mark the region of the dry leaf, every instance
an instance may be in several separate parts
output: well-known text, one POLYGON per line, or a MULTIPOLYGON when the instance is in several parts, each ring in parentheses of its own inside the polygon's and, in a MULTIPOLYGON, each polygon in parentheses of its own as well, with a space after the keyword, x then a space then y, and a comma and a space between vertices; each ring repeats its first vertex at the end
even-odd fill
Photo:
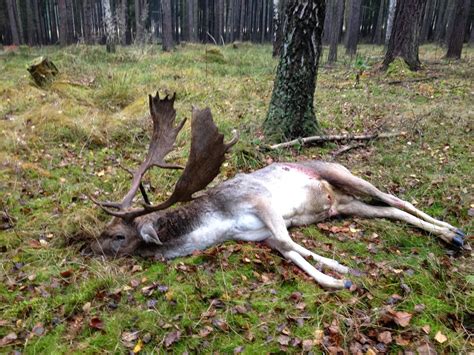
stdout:
POLYGON ((213 328, 209 326, 204 326, 201 330, 200 328, 199 335, 201 337, 207 337, 213 330, 213 328))
POLYGON ((306 352, 311 351, 314 345, 314 341, 310 339, 306 339, 308 340, 303 340, 302 345, 302 350, 306 352))
POLYGON ((277 340, 280 345, 287 346, 289 343, 291 338, 288 336, 284 335, 280 335, 277 339, 277 340))
POLYGON ((438 342, 442 344, 443 343, 447 341, 447 337, 442 333, 440 332, 442 331, 438 331, 435 336, 434 339, 438 342))
POLYGON ((169 347, 174 343, 178 342, 180 338, 181 334, 181 332, 179 331, 174 331, 170 333, 165 337, 164 343, 166 347, 169 347))
POLYGON ((321 344, 323 340, 324 336, 324 331, 320 329, 318 329, 314 331, 314 344, 317 345, 321 344))
POLYGON ((138 339, 139 333, 139 331, 131 332, 126 331, 122 333, 121 338, 124 342, 132 342, 138 339))
POLYGON ((431 329, 429 325, 424 325, 421 329, 426 333, 424 334, 429 334, 431 329))
POLYGON ((412 317, 412 314, 411 314, 407 312, 399 311, 397 312, 391 312, 393 319, 395 323, 402 327, 406 327, 409 324, 412 317))
POLYGON ((143 346, 143 342, 140 338, 137 343, 133 349, 133 353, 136 354, 140 352, 142 350, 143 346))
POLYGON ((40 323, 38 323, 33 327, 32 332, 33 334, 37 336, 41 336, 44 335, 45 331, 45 330, 44 326, 40 323))
POLYGON ((94 329, 101 330, 105 329, 104 328, 104 324, 103 322, 100 318, 96 317, 92 317, 89 323, 89 326, 94 329))
POLYGON ((385 331, 380 333, 377 335, 377 339, 380 343, 381 342, 385 344, 388 344, 392 342, 392 338, 391 333, 390 331, 385 331))
POLYGON ((18 338, 16 334, 17 333, 12 332, 10 333, 7 334, 7 335, 0 339, 0 347, 2 347, 10 344, 14 342, 18 338))

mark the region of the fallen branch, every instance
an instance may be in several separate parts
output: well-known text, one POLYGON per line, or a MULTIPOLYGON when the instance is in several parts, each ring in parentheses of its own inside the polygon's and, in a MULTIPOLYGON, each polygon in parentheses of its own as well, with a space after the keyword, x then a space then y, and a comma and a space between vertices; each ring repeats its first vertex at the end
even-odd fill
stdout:
POLYGON ((391 133, 381 133, 362 135, 333 135, 317 136, 313 136, 296 139, 290 141, 269 146, 269 149, 273 150, 298 145, 303 145, 309 143, 318 143, 336 141, 350 141, 359 140, 364 141, 382 138, 389 138, 407 134, 404 132, 393 132, 391 133))
POLYGON ((344 146, 336 150, 331 153, 333 159, 342 154, 348 151, 357 148, 364 147, 368 144, 359 142, 360 143, 355 143, 347 145, 344 146))

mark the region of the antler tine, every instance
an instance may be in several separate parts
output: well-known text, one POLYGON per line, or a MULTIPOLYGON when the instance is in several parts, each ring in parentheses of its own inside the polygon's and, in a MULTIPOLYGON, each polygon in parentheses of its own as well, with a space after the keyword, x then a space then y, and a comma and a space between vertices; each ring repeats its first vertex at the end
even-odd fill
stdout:
POLYGON ((191 127, 192 131, 191 149, 188 161, 184 170, 175 187, 175 189, 169 199, 156 206, 145 205, 143 208, 124 211, 115 212, 115 216, 128 219, 132 219, 142 215, 165 209, 177 202, 183 202, 191 200, 194 193, 203 189, 218 175, 221 166, 225 159, 226 152, 237 142, 239 137, 238 133, 234 130, 234 136, 228 144, 224 143, 224 135, 219 132, 212 118, 211 112, 209 108, 202 110, 193 107, 191 127))
POLYGON ((92 198, 92 201, 101 207, 108 214, 126 219, 131 218, 135 218, 133 214, 128 214, 127 209, 131 207, 133 199, 137 191, 140 187, 142 177, 148 169, 154 166, 169 169, 183 169, 183 167, 175 164, 169 164, 164 161, 165 156, 172 150, 177 136, 179 132, 185 124, 186 119, 183 119, 179 124, 175 125, 176 112, 174 105, 176 94, 171 95, 167 95, 161 100, 157 91, 156 96, 149 95, 149 104, 151 116, 153 123, 153 131, 149 147, 146 158, 134 173, 131 187, 121 202, 98 202, 92 198), (115 208, 119 211, 112 211, 107 208, 115 208))

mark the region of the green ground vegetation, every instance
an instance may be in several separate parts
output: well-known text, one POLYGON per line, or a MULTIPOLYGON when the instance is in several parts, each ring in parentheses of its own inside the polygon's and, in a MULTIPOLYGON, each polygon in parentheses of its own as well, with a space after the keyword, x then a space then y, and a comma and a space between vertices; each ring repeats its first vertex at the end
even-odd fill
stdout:
MULTIPOLYGON (((240 131, 241 137, 217 181, 263 166, 270 162, 306 159, 331 159, 337 144, 265 152, 261 127, 270 98, 277 60, 272 59, 270 46, 243 45, 217 48, 201 45, 185 45, 165 54, 157 46, 121 48, 114 54, 106 54, 103 47, 73 46, 60 50, 56 48, 6 48, 0 55, 0 207, 14 219, 14 227, 0 232, 0 352, 18 350, 25 353, 172 352, 235 352, 254 353, 288 351, 336 352, 339 348, 370 353, 433 349, 451 354, 472 351, 474 326, 473 265, 470 252, 456 253, 436 238, 401 223, 378 220, 351 219, 330 221, 292 231, 293 238, 309 248, 364 272, 352 278, 358 286, 355 291, 325 291, 279 255, 262 245, 229 243, 192 256, 167 262, 133 258, 111 260, 81 256, 80 246, 97 237, 109 218, 88 200, 90 193, 112 201, 120 198, 128 188, 129 176, 117 165, 136 166, 145 155, 150 127, 146 96, 158 89, 177 92, 178 119, 191 114, 191 104, 210 107, 221 130, 230 138, 233 127, 240 131), (46 88, 35 87, 26 69, 33 59, 41 55, 49 57, 61 71, 56 80, 46 88)), ((444 61, 442 48, 422 46, 419 53, 425 67, 415 74, 396 61, 386 74, 378 70, 383 57, 383 47, 361 46, 359 55, 365 66, 361 73, 355 58, 342 57, 337 64, 328 67, 323 59, 318 76, 315 106, 320 125, 326 133, 353 133, 393 130, 407 132, 402 137, 376 141, 335 158, 384 190, 398 195, 436 217, 456 225, 472 234, 473 184, 473 50, 467 47, 462 62, 444 61)), ((164 197, 178 177, 176 172, 154 170, 145 180, 154 189, 154 201, 164 197)), ((182 164, 187 159, 190 124, 186 125, 170 158, 182 164)))

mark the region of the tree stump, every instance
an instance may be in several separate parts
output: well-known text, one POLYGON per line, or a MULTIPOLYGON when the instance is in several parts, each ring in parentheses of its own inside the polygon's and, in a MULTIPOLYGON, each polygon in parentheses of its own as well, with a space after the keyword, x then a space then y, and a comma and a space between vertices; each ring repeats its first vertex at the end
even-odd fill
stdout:
POLYGON ((35 59, 31 65, 27 69, 31 75, 33 79, 38 86, 42 87, 50 83, 59 72, 56 66, 46 57, 40 57, 35 59))

